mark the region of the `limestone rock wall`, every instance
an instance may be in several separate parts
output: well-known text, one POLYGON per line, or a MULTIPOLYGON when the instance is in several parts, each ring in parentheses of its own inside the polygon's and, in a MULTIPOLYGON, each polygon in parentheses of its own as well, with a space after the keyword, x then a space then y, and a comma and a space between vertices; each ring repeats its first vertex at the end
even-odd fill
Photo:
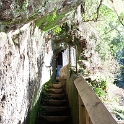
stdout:
POLYGON ((52 12, 50 11, 54 10, 54 4, 59 6, 56 7, 59 8, 60 8, 63 2, 56 0, 52 1, 44 0, 40 1, 42 0, 29 0, 31 1, 27 0, 1 0, 0 5, 0 20, 11 20, 13 18, 19 19, 22 18, 26 18, 26 16, 29 17, 33 15, 34 14, 39 12, 42 16, 45 12, 46 15, 46 12, 52 12))
MULTIPOLYGON (((25 123, 26 118, 28 113, 31 108, 32 110, 31 106, 34 106, 36 103, 41 90, 43 84, 50 79, 50 68, 53 55, 52 49, 52 41, 48 39, 46 44, 45 38, 49 36, 45 34, 38 29, 33 22, 32 22, 25 25, 21 28, 17 30, 7 33, 1 32, 0 35, 0 124, 20 124, 25 123)), ((51 70, 52 72, 52 68, 51 66, 51 70)))
MULTIPOLYGON (((62 14, 67 13, 71 11, 75 8, 82 3, 82 0, 1 0, 0 3, 0 31, 6 31, 14 29, 14 30, 21 26, 22 25, 30 21, 35 20, 36 20, 41 17, 43 20, 44 16, 52 14, 53 12, 57 12, 58 14, 62 14)), ((59 19, 58 23, 60 21, 59 19)))

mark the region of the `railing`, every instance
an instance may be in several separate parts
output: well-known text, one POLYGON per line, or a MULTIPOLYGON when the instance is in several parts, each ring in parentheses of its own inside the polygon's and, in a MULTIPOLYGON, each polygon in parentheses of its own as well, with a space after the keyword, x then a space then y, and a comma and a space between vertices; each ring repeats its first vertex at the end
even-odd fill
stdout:
POLYGON ((117 123, 110 113, 104 105, 100 100, 92 89, 83 78, 84 77, 81 77, 77 78, 74 82, 74 83, 78 92, 79 98, 78 97, 79 101, 79 124, 117 124, 117 123))

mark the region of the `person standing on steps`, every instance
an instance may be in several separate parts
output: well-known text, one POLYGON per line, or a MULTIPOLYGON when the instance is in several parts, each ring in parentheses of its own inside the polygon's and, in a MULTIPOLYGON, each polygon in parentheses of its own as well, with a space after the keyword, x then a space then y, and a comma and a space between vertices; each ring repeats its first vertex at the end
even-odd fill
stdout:
POLYGON ((63 58, 62 54, 63 50, 60 52, 59 52, 56 58, 57 64, 57 72, 56 77, 59 78, 60 78, 60 69, 62 68, 63 64, 63 58))

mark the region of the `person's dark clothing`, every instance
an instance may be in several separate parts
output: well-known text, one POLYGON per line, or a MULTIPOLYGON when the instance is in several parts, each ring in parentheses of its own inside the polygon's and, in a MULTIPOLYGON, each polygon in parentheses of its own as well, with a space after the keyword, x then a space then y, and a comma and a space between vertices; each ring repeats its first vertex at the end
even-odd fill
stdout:
POLYGON ((56 76, 59 77, 60 77, 60 69, 62 68, 63 64, 62 52, 59 52, 58 56, 57 57, 57 71, 56 76))
POLYGON ((58 56, 57 60, 58 58, 58 63, 56 64, 61 65, 63 65, 62 52, 59 52, 58 56))

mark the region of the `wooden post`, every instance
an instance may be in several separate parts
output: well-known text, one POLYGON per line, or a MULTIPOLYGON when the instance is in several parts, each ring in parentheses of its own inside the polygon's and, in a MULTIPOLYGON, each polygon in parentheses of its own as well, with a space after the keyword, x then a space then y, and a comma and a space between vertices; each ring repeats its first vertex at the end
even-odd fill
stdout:
POLYGON ((86 124, 93 124, 90 118, 86 109, 85 108, 86 120, 86 124))
POLYGON ((78 94, 79 104, 79 124, 86 124, 85 110, 85 107, 82 101, 80 96, 78 94))
POLYGON ((77 66, 78 54, 77 46, 75 46, 76 54, 76 74, 77 72, 77 66))
POLYGON ((70 44, 69 46, 69 65, 71 65, 71 55, 70 48, 70 44))

